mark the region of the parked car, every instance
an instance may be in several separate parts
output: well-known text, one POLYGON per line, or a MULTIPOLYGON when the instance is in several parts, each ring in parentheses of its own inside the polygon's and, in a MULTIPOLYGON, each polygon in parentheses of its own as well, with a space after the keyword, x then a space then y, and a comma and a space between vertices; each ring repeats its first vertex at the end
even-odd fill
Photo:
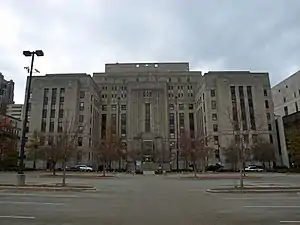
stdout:
POLYGON ((263 172, 264 171, 262 167, 254 165, 251 165, 245 168, 245 172, 263 172))
POLYGON ((85 165, 78 165, 76 166, 77 170, 77 171, 84 172, 93 172, 94 171, 92 167, 85 165))

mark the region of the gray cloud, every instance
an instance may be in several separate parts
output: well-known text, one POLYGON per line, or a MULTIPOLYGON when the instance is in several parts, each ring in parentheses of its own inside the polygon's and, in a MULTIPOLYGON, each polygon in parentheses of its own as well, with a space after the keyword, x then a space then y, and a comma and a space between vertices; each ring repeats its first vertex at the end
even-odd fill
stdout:
POLYGON ((221 70, 219 69, 266 71, 270 72, 271 80, 273 84, 299 69, 300 53, 300 13, 300 0, 254 0, 244 1, 230 0, 226 1, 212 0, 203 1, 197 0, 183 1, 179 0, 151 1, 130 0, 126 1, 120 0, 87 0, 83 1, 75 0, 22 1, 14 0, 1 0, 0 5, 0 27, 1 31, 0 40, 0 69, 6 77, 14 79, 16 84, 16 102, 22 102, 24 89, 24 83, 26 74, 22 67, 28 65, 29 61, 21 55, 22 50, 42 48, 45 52, 45 57, 37 59, 36 67, 44 73, 61 72, 84 72, 103 71, 105 63, 110 62, 151 61, 190 61, 192 69, 207 70, 221 70))

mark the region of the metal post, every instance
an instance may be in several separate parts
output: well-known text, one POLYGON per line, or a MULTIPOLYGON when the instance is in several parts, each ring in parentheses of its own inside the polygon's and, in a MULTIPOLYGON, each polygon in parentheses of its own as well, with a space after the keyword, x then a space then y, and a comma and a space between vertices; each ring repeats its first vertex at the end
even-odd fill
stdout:
POLYGON ((21 141, 20 155, 19 168, 18 174, 22 176, 19 176, 19 185, 24 185, 25 183, 24 164, 24 156, 26 141, 26 134, 28 117, 28 113, 29 109, 28 109, 30 97, 31 89, 31 84, 33 68, 34 58, 35 53, 33 51, 32 54, 31 65, 29 74, 27 90, 26 94, 26 98, 24 107, 25 113, 23 120, 22 126, 21 141))
POLYGON ((176 119, 175 117, 176 121, 177 131, 176 135, 177 133, 176 144, 176 168, 178 172, 179 169, 179 130, 180 126, 179 128, 178 115, 178 106, 177 97, 175 97, 175 113, 176 119))

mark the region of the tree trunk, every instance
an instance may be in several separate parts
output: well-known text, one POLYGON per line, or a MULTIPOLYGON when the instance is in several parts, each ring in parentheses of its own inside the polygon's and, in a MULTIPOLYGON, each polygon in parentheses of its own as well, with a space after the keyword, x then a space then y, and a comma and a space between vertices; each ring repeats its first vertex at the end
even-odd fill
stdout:
POLYGON ((62 186, 66 186, 66 159, 64 159, 63 164, 63 173, 62 182, 62 186))
POLYGON ((56 172, 55 165, 56 167, 56 162, 53 161, 52 164, 52 170, 53 176, 56 176, 56 172))
POLYGON ((119 172, 121 170, 122 158, 120 158, 119 161, 119 172))
POLYGON ((34 158, 33 164, 33 168, 35 171, 36 167, 36 160, 34 158))
POLYGON ((202 164, 201 162, 202 166, 202 173, 205 173, 206 172, 205 167, 205 163, 206 165, 205 160, 206 159, 202 159, 202 164))
POLYGON ((240 188, 243 188, 244 186, 244 178, 243 167, 243 163, 239 163, 241 164, 240 169, 240 188))
POLYGON ((197 177, 197 173, 196 168, 197 170, 196 166, 196 162, 197 161, 193 160, 193 165, 194 177, 197 177))
POLYGON ((106 176, 106 164, 107 163, 103 162, 103 172, 102 170, 103 174, 101 175, 106 176))

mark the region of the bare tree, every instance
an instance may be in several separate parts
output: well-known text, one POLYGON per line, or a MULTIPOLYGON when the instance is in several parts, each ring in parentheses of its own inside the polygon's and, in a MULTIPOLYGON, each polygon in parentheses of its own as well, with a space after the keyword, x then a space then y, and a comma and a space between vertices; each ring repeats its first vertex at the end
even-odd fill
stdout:
POLYGON ((197 174, 197 163, 200 159, 202 167, 202 172, 205 172, 205 168, 207 164, 208 160, 211 155, 214 149, 210 147, 209 148, 208 143, 210 139, 209 137, 201 137, 200 135, 195 138, 196 139, 189 137, 191 136, 186 133, 185 133, 181 136, 180 141, 180 149, 181 155, 189 161, 192 162, 193 166, 194 175, 196 178, 197 174))
POLYGON ((275 160, 276 160, 275 151, 276 150, 273 144, 272 144, 261 138, 259 138, 257 142, 252 146, 251 150, 254 161, 255 160, 262 163, 264 168, 265 168, 265 163, 268 162, 269 166, 269 170, 271 167, 271 162, 275 160))
POLYGON ((66 164, 69 159, 73 156, 76 155, 78 143, 79 133, 81 132, 79 128, 74 122, 74 120, 68 121, 70 120, 66 120, 63 127, 62 131, 52 136, 48 136, 48 145, 44 146, 43 145, 42 151, 43 151, 46 158, 51 160, 53 175, 55 176, 55 168, 57 163, 60 162, 62 163, 63 171, 62 181, 62 185, 65 186, 66 184, 66 164))
POLYGON ((292 164, 292 166, 296 168, 300 168, 300 122, 293 124, 293 126, 285 130, 287 142, 287 146, 290 157, 292 164))
POLYGON ((44 152, 40 151, 40 147, 44 145, 44 137, 39 133, 35 130, 27 143, 27 147, 26 145, 28 151, 27 158, 32 159, 33 161, 33 169, 36 169, 36 160, 39 158, 45 158, 43 157, 43 153, 44 152))
POLYGON ((111 134, 110 130, 109 129, 107 138, 105 139, 100 141, 95 147, 95 151, 97 155, 97 158, 98 164, 101 162, 103 166, 103 176, 106 176, 106 169, 109 163, 115 160, 119 159, 121 150, 121 145, 120 140, 115 134, 115 136, 111 134))

